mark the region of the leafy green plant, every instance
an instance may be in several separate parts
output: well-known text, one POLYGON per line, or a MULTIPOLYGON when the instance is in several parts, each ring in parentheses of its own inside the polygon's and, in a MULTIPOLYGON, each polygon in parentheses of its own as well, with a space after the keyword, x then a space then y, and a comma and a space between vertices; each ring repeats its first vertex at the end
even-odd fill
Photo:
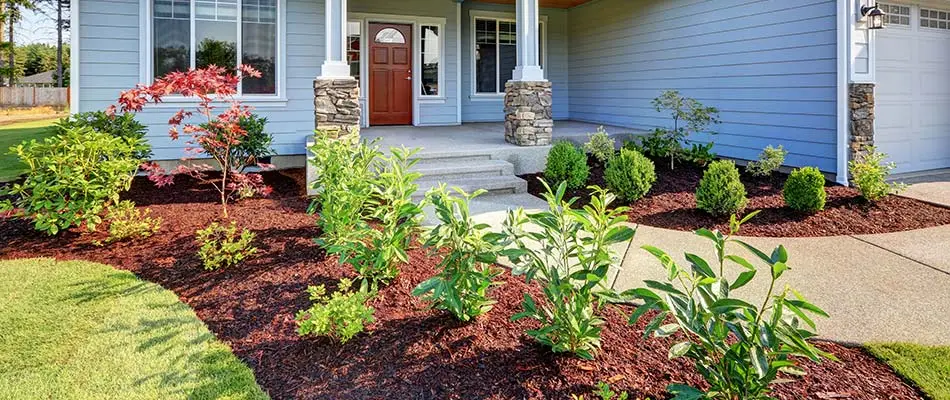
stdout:
POLYGON ((275 154, 271 148, 273 136, 265 131, 267 119, 254 114, 240 117, 238 125, 245 133, 240 139, 240 143, 226 148, 211 144, 224 141, 228 134, 226 128, 207 123, 201 124, 202 128, 206 129, 213 135, 217 135, 214 139, 199 143, 206 154, 214 154, 221 151, 220 156, 229 158, 228 164, 234 169, 243 173, 248 167, 260 165, 262 159, 275 154))
POLYGON ((104 243, 108 244, 133 239, 144 239, 150 237, 159 231, 162 223, 162 218, 151 218, 151 209, 138 210, 132 201, 124 200, 110 207, 106 219, 109 221, 108 236, 104 243))
POLYGON ((631 150, 635 150, 655 159, 671 158, 675 158, 681 150, 681 146, 679 140, 662 129, 656 129, 649 134, 638 137, 636 141, 630 141, 626 143, 624 147, 631 150))
POLYGON ((470 321, 491 310, 495 301, 488 297, 488 290, 497 283, 493 281, 503 271, 493 266, 501 249, 499 235, 487 232, 489 225, 475 223, 471 216, 469 202, 485 192, 480 190, 470 195, 458 188, 454 189, 458 196, 453 196, 444 185, 427 192, 427 202, 433 205, 440 224, 428 232, 425 239, 425 246, 432 249, 434 253, 443 256, 439 265, 440 273, 436 276, 419 284, 411 293, 415 296, 423 297, 428 301, 433 303, 433 307, 449 311, 460 321, 470 321))
POLYGON ((138 146, 135 153, 135 157, 142 160, 146 160, 152 157, 151 147, 145 139, 149 129, 135 119, 135 114, 129 113, 110 115, 103 111, 94 111, 73 114, 59 120, 55 124, 57 134, 64 134, 68 130, 88 127, 96 131, 119 137, 127 138, 138 146))
POLYGON ((691 134, 705 131, 711 125, 719 123, 719 110, 714 107, 709 107, 692 98, 684 97, 676 90, 667 90, 651 102, 657 112, 667 112, 673 120, 673 128, 658 128, 653 139, 668 146, 671 169, 674 168, 675 159, 683 146, 689 144, 688 138, 691 134))
POLYGON ((651 160, 634 150, 623 148, 618 156, 611 158, 608 162, 604 174, 608 188, 622 200, 629 202, 638 200, 647 194, 657 179, 654 164, 651 160))
POLYGON ((603 126, 599 126, 596 133, 592 133, 588 135, 588 142, 584 144, 584 150, 591 155, 602 164, 606 163, 611 158, 616 154, 616 141, 610 137, 603 126))
POLYGON ((10 149, 29 168, 25 180, 0 189, 0 198, 9 197, 0 202, 0 212, 12 212, 17 216, 31 220, 37 230, 53 235, 74 226, 84 226, 93 232, 102 221, 101 213, 110 205, 118 202, 120 193, 129 189, 134 175, 142 161, 138 156, 143 140, 129 137, 120 137, 88 128, 73 128, 41 142, 34 140, 16 146, 10 149))
POLYGON ((298 312, 296 319, 298 326, 297 332, 301 336, 313 335, 329 337, 342 343, 346 343, 355 336, 364 331, 366 325, 374 322, 374 309, 366 304, 374 295, 368 292, 356 291, 351 291, 352 281, 344 278, 340 280, 336 292, 328 296, 324 285, 312 286, 308 288, 310 299, 313 303, 309 309, 298 312))
POLYGON ((696 194, 698 208, 716 216, 735 214, 744 209, 747 203, 746 190, 740 179, 739 172, 733 161, 725 160, 720 160, 710 164, 699 184, 696 194))
POLYGON ((232 221, 229 226, 222 226, 215 221, 206 228, 196 232, 196 242, 200 245, 198 255, 201 259, 206 270, 214 270, 222 268, 235 266, 256 254, 258 249, 251 244, 255 238, 255 233, 243 228, 239 233, 236 223, 232 221))
MULTIPOLYGON (((597 384, 597 389, 591 393, 597 398, 604 400, 627 400, 629 396, 628 392, 616 392, 611 389, 609 384, 605 382, 601 382, 597 384)), ((585 400, 585 396, 581 395, 580 396, 572 395, 572 400, 585 400)))
POLYGON ((543 287, 543 298, 537 301, 528 293, 524 293, 523 311, 512 317, 512 321, 527 318, 537 320, 541 325, 538 329, 528 330, 527 334, 556 352, 569 352, 585 359, 592 359, 600 346, 601 325, 605 321, 597 314, 603 299, 612 297, 613 292, 607 285, 607 274, 611 266, 618 261, 610 246, 630 240, 636 234, 634 230, 624 225, 626 207, 610 208, 615 196, 604 189, 593 187, 590 203, 581 209, 572 209, 576 199, 565 200, 567 184, 562 182, 555 192, 542 180, 547 190, 544 196, 548 204, 548 210, 527 215, 523 209, 510 211, 504 225, 504 234, 512 245, 502 253, 514 264, 512 274, 525 276, 528 282, 538 280, 543 287))
POLYGON ((690 162, 703 167, 714 161, 718 156, 712 150, 714 143, 710 142, 705 144, 699 143, 694 143, 689 147, 682 150, 681 156, 683 160, 690 162))
POLYGON ((890 174, 896 167, 896 163, 892 162, 886 163, 883 161, 887 158, 886 154, 878 152, 874 146, 867 146, 863 155, 849 162, 849 170, 852 177, 852 183, 866 200, 872 201, 878 201, 893 193, 899 193, 905 189, 904 184, 894 183, 888 183, 887 179, 890 174))
POLYGON ((590 170, 586 153, 569 141, 564 140, 556 143, 549 152, 546 163, 546 168, 544 174, 545 180, 559 184, 563 182, 567 183, 568 189, 581 189, 586 183, 589 176, 590 170))
POLYGON ((757 161, 751 161, 747 164, 746 169, 747 172, 754 176, 768 176, 783 165, 788 152, 781 145, 776 148, 770 145, 764 149, 762 153, 759 156, 757 161))
POLYGON ((791 208, 795 210, 807 212, 816 212, 824 209, 827 196, 825 189, 825 177, 817 168, 811 167, 804 167, 806 168, 797 169, 792 172, 786 181, 783 191, 783 196, 786 204, 791 208))
POLYGON ((652 310, 658 311, 646 327, 644 336, 670 337, 680 331, 684 338, 669 349, 670 358, 686 357, 694 361, 697 369, 710 386, 706 392, 681 384, 669 385, 668 390, 678 399, 769 399, 770 387, 780 372, 793 375, 804 375, 805 371, 796 365, 801 358, 819 362, 822 358, 834 359, 833 355, 823 352, 808 342, 815 334, 814 316, 828 317, 826 313, 803 298, 798 292, 787 286, 782 290, 776 284, 789 268, 787 250, 781 245, 769 255, 733 237, 740 231, 741 225, 757 214, 752 213, 740 221, 732 215, 729 234, 701 229, 695 234, 712 241, 718 258, 712 264, 694 254, 684 254, 690 266, 681 268, 667 252, 650 246, 643 248, 656 257, 667 272, 668 282, 645 281, 647 287, 630 290, 623 294, 642 300, 644 305, 637 308, 630 318, 631 325, 652 310), (771 281, 759 307, 738 298, 733 293, 754 279, 759 271, 752 262, 738 255, 729 253, 729 244, 738 244, 754 255, 765 267, 771 281), (739 266, 741 271, 734 280, 726 277, 726 265, 739 266))

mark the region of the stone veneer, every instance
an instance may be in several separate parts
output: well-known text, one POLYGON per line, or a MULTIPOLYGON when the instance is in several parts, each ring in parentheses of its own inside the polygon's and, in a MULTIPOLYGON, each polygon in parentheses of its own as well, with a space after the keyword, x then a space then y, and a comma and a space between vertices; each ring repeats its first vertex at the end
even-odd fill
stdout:
POLYGON ((875 116, 874 112, 875 104, 874 91, 875 85, 868 83, 852 83, 849 88, 850 126, 849 130, 850 134, 849 159, 853 160, 860 155, 865 154, 865 146, 874 146, 874 122, 875 116))
POLYGON ((359 82, 355 79, 318 79, 314 80, 315 129, 329 133, 338 137, 343 137, 353 135, 359 136, 360 117, 361 113, 359 98, 359 82))
POLYGON ((551 144, 554 124, 552 113, 552 85, 550 81, 536 81, 532 82, 510 81, 506 83, 505 106, 506 119, 505 126, 505 136, 506 142, 521 146, 542 146, 551 144))

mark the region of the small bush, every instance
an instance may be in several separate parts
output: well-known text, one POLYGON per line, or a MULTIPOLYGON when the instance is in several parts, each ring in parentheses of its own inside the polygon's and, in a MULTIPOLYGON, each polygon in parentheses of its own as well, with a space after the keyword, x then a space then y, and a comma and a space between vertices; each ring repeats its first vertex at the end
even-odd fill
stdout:
POLYGON ((11 148, 11 154, 15 154, 28 168, 25 180, 0 190, 0 197, 10 197, 0 202, 0 212, 13 212, 18 216, 32 220, 37 230, 53 235, 74 226, 84 226, 93 232, 102 221, 101 214, 107 206, 118 202, 120 193, 129 189, 134 175, 142 161, 138 154, 142 147, 142 140, 129 137, 118 137, 88 128, 70 128, 63 133, 40 142, 33 140, 11 148))
POLYGON ((896 167, 895 162, 885 163, 886 154, 877 152, 875 146, 866 146, 864 155, 856 160, 849 161, 849 170, 852 176, 852 182, 864 198, 870 201, 878 201, 891 194, 900 192, 904 189, 904 185, 900 184, 891 184, 887 182, 887 178, 896 167))
POLYGON ((366 325, 374 322, 374 309, 365 304, 373 295, 367 292, 351 291, 352 282, 345 278, 340 280, 337 291, 328 297, 324 285, 308 287, 308 291, 313 304, 309 309, 298 312, 296 319, 298 326, 297 332, 301 336, 313 335, 329 337, 340 342, 345 343, 358 334, 364 331, 366 325))
POLYGON ((62 134, 71 129, 88 127, 98 132, 105 133, 115 137, 124 137, 137 144, 135 155, 138 159, 146 160, 151 157, 151 145, 144 139, 148 131, 147 127, 136 120, 134 113, 125 113, 112 116, 103 111, 95 111, 73 114, 58 121, 55 125, 57 134, 62 134))
POLYGON ((634 150, 622 149, 620 155, 609 160, 604 175, 608 188, 622 200, 628 202, 638 200, 647 194, 656 180, 655 167, 651 160, 634 150))
POLYGON ((735 214, 744 209, 747 203, 746 191, 740 179, 739 172, 733 161, 721 160, 712 163, 705 172, 696 193, 697 204, 698 208, 716 216, 735 214))
POLYGON ((666 130, 658 128, 648 135, 638 137, 636 141, 627 142, 624 147, 629 149, 636 150, 646 155, 655 159, 670 158, 675 158, 682 149, 678 138, 668 133, 666 130))
POLYGON ((616 141, 610 137, 603 126, 601 126, 596 133, 588 134, 588 141, 584 146, 584 150, 591 155, 602 164, 606 163, 611 158, 616 154, 616 141))
POLYGON ((717 158, 717 154, 711 151, 714 146, 714 143, 710 142, 705 144, 698 143, 694 143, 689 147, 682 150, 681 156, 683 160, 693 163, 702 167, 706 166, 717 158))
MULTIPOLYGON (((211 141, 200 142, 205 153, 222 157, 226 156, 230 158, 229 164, 234 169, 243 173, 248 167, 259 165, 260 160, 275 154, 271 148, 273 136, 265 131, 267 119, 254 114, 239 118, 238 126, 245 131, 238 144, 231 147, 222 147, 211 145, 211 141), (228 154, 219 154, 223 150, 228 154)), ((200 126, 212 133, 217 135, 216 140, 223 140, 227 135, 224 129, 206 123, 200 126)))
POLYGON ((578 148, 572 143, 568 141, 559 141, 553 146, 548 155, 544 175, 545 179, 553 184, 557 185, 564 181, 567 185, 568 189, 580 189, 586 184, 590 171, 587 161, 587 156, 584 151, 578 148))
POLYGON ((783 165, 788 152, 781 145, 776 148, 772 146, 766 147, 760 155, 757 161, 751 161, 747 164, 746 169, 747 172, 754 176, 768 176, 783 165))
POLYGON ((162 219, 150 217, 151 210, 146 208, 143 212, 135 208, 135 204, 131 201, 125 200, 111 207, 107 216, 109 223, 109 235, 105 242, 106 244, 133 239, 144 239, 150 237, 159 231, 162 223, 162 219))
POLYGON ((354 227, 362 221, 369 201, 372 195, 372 184, 374 177, 372 166, 381 155, 377 142, 360 141, 355 143, 333 137, 330 132, 317 130, 314 143, 309 150, 313 156, 310 164, 315 172, 314 188, 319 194, 311 206, 312 210, 320 211, 318 224, 322 232, 320 244, 326 248, 335 243, 347 240, 352 234, 354 227))
POLYGON ((786 182, 783 190, 783 194, 785 202, 790 208, 800 211, 809 212, 816 212, 824 209, 827 195, 825 189, 825 177, 817 168, 811 167, 793 170, 786 182))
POLYGON ((231 267, 239 264, 257 253, 258 249, 251 245, 256 235, 245 228, 239 233, 236 223, 232 222, 227 228, 215 222, 206 228, 196 232, 196 240, 200 247, 198 254, 202 260, 206 270, 215 270, 220 268, 231 267))
POLYGON ((641 143, 646 147, 654 147, 660 152, 667 152, 668 154, 662 156, 658 154, 647 154, 654 157, 669 157, 671 169, 674 169, 676 157, 681 156, 682 147, 690 143, 688 139, 691 134, 703 132, 711 125, 719 124, 719 110, 714 107, 709 107, 692 98, 684 97, 676 90, 666 90, 651 102, 657 112, 664 112, 669 114, 673 121, 673 129, 658 128, 653 135, 645 138, 649 143, 641 143))

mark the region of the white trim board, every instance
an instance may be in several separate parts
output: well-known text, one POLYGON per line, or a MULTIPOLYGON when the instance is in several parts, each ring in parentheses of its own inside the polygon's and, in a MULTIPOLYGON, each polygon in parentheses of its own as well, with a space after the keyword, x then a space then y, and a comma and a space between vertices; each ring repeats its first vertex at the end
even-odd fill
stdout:
POLYGON ((70 83, 69 87, 70 93, 69 99, 70 105, 70 113, 74 114, 80 112, 80 81, 81 77, 80 72, 81 59, 80 38, 81 23, 80 18, 82 3, 78 0, 73 0, 70 9, 70 83))

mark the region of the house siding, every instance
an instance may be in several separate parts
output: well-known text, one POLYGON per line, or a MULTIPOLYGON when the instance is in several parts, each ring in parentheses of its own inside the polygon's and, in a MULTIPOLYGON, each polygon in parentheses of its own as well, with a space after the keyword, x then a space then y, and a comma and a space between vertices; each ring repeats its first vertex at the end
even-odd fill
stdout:
POLYGON ((569 16, 569 115, 571 119, 643 129, 670 125, 671 119, 653 110, 650 101, 666 89, 673 89, 720 109, 722 123, 714 128, 718 135, 697 134, 695 140, 716 142, 715 151, 724 156, 752 160, 767 145, 782 145, 790 152, 786 163, 796 166, 812 165, 829 172, 836 170, 836 127, 836 2, 832 0, 807 0, 790 7, 789 2, 774 0, 733 0, 709 1, 685 0, 600 0, 572 9, 569 16))
MULTIPOLYGON (((472 10, 510 14, 513 20, 515 16, 515 6, 467 1, 462 5, 462 25, 463 29, 462 42, 462 122, 497 122, 505 120, 503 97, 475 97, 473 85, 473 63, 472 10)), ((568 10, 556 9, 541 9, 540 15, 547 18, 546 32, 547 36, 545 41, 547 58, 547 62, 544 67, 547 79, 553 83, 553 102, 552 109, 555 119, 569 119, 569 106, 568 35, 568 10)))

